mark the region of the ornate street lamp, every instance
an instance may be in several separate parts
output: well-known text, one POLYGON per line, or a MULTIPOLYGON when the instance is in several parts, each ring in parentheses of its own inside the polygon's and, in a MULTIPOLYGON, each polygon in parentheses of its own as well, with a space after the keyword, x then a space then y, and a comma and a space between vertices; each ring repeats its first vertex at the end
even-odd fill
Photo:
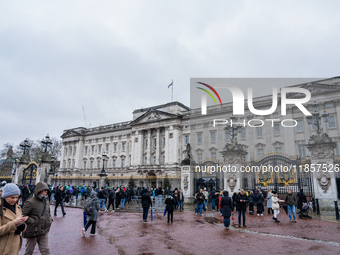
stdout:
POLYGON ((45 150, 45 153, 47 153, 47 148, 50 147, 51 147, 52 143, 52 141, 49 136, 48 133, 45 138, 41 141, 41 143, 45 150))
POLYGON ((326 124, 328 122, 328 118, 329 114, 327 114, 325 110, 322 116, 319 112, 318 107, 319 109, 319 104, 316 103, 316 101, 314 101, 313 106, 312 116, 307 116, 306 118, 309 125, 315 125, 317 134, 320 135, 321 131, 322 133, 321 122, 321 117, 326 124))
POLYGON ((49 173, 51 175, 55 174, 54 173, 53 168, 53 164, 55 160, 55 156, 52 155, 51 158, 51 167, 49 173))
POLYGON ((103 167, 101 171, 101 174, 105 175, 106 174, 105 171, 105 167, 104 169, 105 163, 105 159, 106 161, 107 156, 104 152, 102 156, 103 162, 103 167))
MULTIPOLYGON (((228 123, 225 129, 230 135, 231 136, 231 140, 233 140, 236 135, 237 138, 237 134, 240 133, 241 133, 241 127, 242 129, 241 125, 237 124, 233 125, 235 124, 232 125, 228 123)), ((236 122, 236 117, 232 115, 230 118, 234 124, 235 120, 236 122)))
POLYGON ((27 149, 28 151, 29 149, 31 146, 31 145, 28 140, 27 138, 21 143, 19 144, 21 145, 19 145, 22 150, 24 151, 23 154, 24 156, 25 154, 27 149))

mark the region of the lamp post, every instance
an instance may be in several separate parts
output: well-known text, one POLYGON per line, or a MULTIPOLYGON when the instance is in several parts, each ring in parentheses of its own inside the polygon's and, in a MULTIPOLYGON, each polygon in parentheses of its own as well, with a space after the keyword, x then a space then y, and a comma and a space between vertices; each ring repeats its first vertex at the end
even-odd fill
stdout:
MULTIPOLYGON (((237 134, 240 133, 241 133, 241 126, 239 124, 233 125, 228 123, 225 129, 230 135, 231 136, 231 140, 233 140, 236 135, 237 138, 237 134)), ((232 115, 230 118, 232 122, 235 122, 236 121, 236 117, 232 115)))
POLYGON ((21 143, 19 144, 21 145, 19 145, 22 150, 24 151, 23 154, 24 155, 26 154, 26 150, 30 150, 28 149, 32 146, 31 145, 28 140, 27 138, 21 143))
POLYGON ((315 100, 313 104, 313 109, 312 116, 307 116, 306 118, 308 122, 309 125, 315 125, 317 134, 320 135, 322 131, 321 124, 321 118, 326 124, 328 122, 328 118, 329 114, 327 114, 325 110, 322 116, 319 112, 318 107, 319 109, 319 104, 315 103, 317 102, 315 100))
POLYGON ((49 136, 48 133, 45 138, 41 141, 41 143, 44 148, 44 152, 47 153, 47 148, 50 147, 51 147, 52 143, 52 141, 49 136))
POLYGON ((103 162, 103 169, 102 167, 101 173, 102 175, 106 175, 105 170, 105 161, 107 157, 107 156, 104 152, 102 156, 103 162))

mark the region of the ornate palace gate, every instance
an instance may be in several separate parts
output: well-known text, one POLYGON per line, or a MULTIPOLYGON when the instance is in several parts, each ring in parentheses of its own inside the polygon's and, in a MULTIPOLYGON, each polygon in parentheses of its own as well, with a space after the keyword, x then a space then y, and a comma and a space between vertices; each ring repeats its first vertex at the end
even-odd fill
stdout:
POLYGON ((212 172, 210 168, 211 166, 215 166, 219 165, 224 166, 221 164, 215 163, 214 161, 208 160, 203 162, 204 163, 197 165, 199 166, 201 171, 198 171, 194 170, 194 185, 195 183, 194 191, 195 193, 200 189, 206 188, 210 195, 213 188, 214 187, 216 187, 216 190, 220 190, 222 188, 223 184, 223 172, 217 172, 219 171, 212 172))
POLYGON ((304 165, 308 163, 297 157, 294 159, 287 155, 275 153, 266 156, 257 161, 251 161, 248 165, 249 172, 243 172, 243 187, 247 190, 254 190, 258 187, 266 189, 276 190, 280 196, 287 193, 290 188, 295 194, 302 189, 307 196, 312 196, 314 193, 313 181, 311 172, 305 171, 304 165))
POLYGON ((37 164, 35 162, 31 162, 24 168, 23 173, 22 184, 25 185, 30 185, 35 184, 35 182, 37 174, 37 164))

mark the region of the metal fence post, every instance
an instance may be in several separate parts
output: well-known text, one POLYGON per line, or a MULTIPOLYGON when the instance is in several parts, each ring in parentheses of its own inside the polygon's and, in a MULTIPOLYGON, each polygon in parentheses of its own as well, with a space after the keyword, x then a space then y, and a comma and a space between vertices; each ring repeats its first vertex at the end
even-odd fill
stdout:
POLYGON ((317 215, 320 215, 320 210, 319 203, 319 199, 316 199, 317 213, 317 215))

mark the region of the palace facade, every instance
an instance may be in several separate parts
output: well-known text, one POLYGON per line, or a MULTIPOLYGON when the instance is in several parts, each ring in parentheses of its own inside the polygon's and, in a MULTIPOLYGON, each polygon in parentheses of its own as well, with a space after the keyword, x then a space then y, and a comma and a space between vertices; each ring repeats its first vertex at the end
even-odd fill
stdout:
MULTIPOLYGON (((104 162, 105 171, 107 175, 105 181, 108 186, 128 186, 129 179, 133 178, 137 186, 157 187, 162 186, 165 178, 169 178, 172 188, 181 187, 181 163, 187 154, 186 146, 190 141, 192 158, 197 163, 211 162, 222 163, 223 159, 221 152, 226 144, 231 140, 230 132, 226 131, 225 125, 217 125, 214 119, 224 120, 230 118, 232 114, 232 103, 208 107, 206 116, 201 114, 201 109, 191 109, 179 102, 171 102, 166 104, 134 110, 131 121, 90 128, 81 127, 65 130, 62 135, 62 145, 61 163, 58 176, 53 178, 55 184, 88 185, 99 185, 99 175, 103 167, 102 155, 107 153, 107 158, 104 162)), ((270 153, 275 153, 295 157, 299 155, 302 159, 308 158, 309 152, 306 146, 315 129, 315 125, 309 125, 303 113, 296 107, 292 105, 287 105, 287 114, 282 117, 280 106, 280 95, 279 93, 277 111, 267 116, 255 116, 246 107, 244 116, 238 118, 238 123, 247 123, 237 132, 237 142, 242 144, 247 153, 244 158, 245 162, 258 159, 270 153), (281 122, 285 119, 293 119, 296 127, 284 127, 281 122), (275 118, 275 122, 267 120, 275 118), (250 119, 253 126, 248 125, 250 119), (261 120, 264 124, 260 126, 261 120)), ((328 79, 295 85, 311 91, 312 99, 303 105, 312 112, 314 99, 318 105, 317 109, 321 114, 325 111, 329 114, 327 122, 321 122, 322 130, 330 136, 337 146, 334 150, 334 155, 339 155, 340 128, 340 76, 328 79)), ((272 105, 272 95, 252 99, 255 109, 269 109, 272 105)), ((224 182, 220 181, 222 187, 224 182)))

